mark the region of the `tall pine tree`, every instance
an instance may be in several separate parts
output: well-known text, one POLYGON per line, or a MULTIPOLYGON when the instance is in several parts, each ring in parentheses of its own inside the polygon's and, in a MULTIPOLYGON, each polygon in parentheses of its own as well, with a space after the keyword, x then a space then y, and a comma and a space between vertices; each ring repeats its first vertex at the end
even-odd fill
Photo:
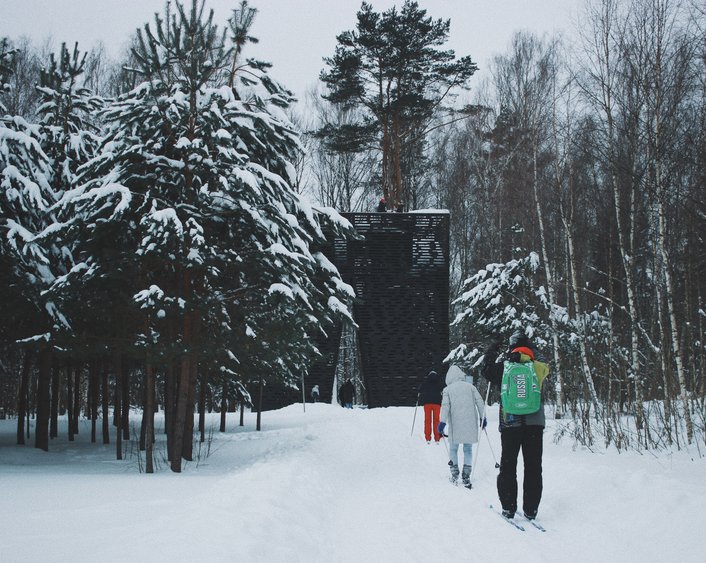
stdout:
POLYGON ((357 16, 356 30, 340 33, 334 56, 325 59, 328 68, 321 72, 321 79, 328 88, 327 100, 348 107, 357 107, 364 110, 359 121, 342 127, 324 126, 319 133, 328 139, 330 148, 339 152, 356 151, 375 143, 381 152, 381 190, 391 206, 409 205, 413 194, 409 184, 417 171, 421 150, 433 119, 451 111, 447 105, 456 90, 468 87, 468 80, 478 68, 469 56, 456 58, 454 51, 442 48, 449 38, 450 20, 434 20, 414 1, 406 0, 400 11, 395 7, 381 13, 375 12, 370 4, 364 2, 357 16))
POLYGON ((307 368, 304 359, 316 352, 314 341, 328 322, 348 313, 344 303, 353 293, 322 255, 311 250, 325 241, 321 223, 326 222, 335 230, 346 224, 334 213, 316 213, 291 188, 294 170, 291 163, 299 149, 297 135, 283 114, 292 96, 266 74, 267 65, 253 61, 239 62, 242 33, 238 11, 231 21, 232 35, 214 25, 212 11, 206 15, 203 2, 194 0, 187 9, 179 3, 138 32, 135 54, 141 84, 112 103, 102 115, 108 129, 102 151, 83 171, 86 182, 61 202, 74 218, 69 226, 77 235, 81 265, 66 280, 75 290, 80 287, 113 295, 111 346, 120 354, 162 359, 170 392, 167 438, 172 471, 181 471, 181 459, 191 459, 194 402, 197 377, 202 366, 243 377, 245 366, 271 372, 276 377, 290 381, 295 370, 307 368))

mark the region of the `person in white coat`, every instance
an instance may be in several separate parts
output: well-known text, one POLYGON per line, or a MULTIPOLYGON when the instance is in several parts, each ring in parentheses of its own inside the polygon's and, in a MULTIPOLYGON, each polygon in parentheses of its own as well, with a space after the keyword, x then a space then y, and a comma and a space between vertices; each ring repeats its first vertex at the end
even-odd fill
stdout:
POLYGON ((472 462, 472 444, 477 443, 479 438, 479 429, 485 428, 486 422, 484 401, 479 392, 471 382, 467 380, 463 371, 457 366, 451 365, 446 376, 446 386, 443 391, 440 418, 438 429, 440 434, 444 434, 444 430, 448 424, 449 449, 451 477, 451 481, 456 485, 459 475, 458 452, 459 445, 463 447, 463 468, 461 474, 462 482, 465 487, 471 488, 470 477, 472 462))

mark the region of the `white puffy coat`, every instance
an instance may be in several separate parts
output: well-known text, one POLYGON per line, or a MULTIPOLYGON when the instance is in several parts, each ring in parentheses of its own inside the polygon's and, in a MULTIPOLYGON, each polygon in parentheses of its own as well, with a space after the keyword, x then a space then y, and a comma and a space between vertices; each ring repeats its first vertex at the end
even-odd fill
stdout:
POLYGON ((480 422, 485 413, 484 402, 480 394, 473 384, 465 380, 465 374, 458 366, 450 366, 446 378, 446 386, 443 391, 440 421, 447 423, 449 440, 453 443, 478 443, 478 438, 480 422))

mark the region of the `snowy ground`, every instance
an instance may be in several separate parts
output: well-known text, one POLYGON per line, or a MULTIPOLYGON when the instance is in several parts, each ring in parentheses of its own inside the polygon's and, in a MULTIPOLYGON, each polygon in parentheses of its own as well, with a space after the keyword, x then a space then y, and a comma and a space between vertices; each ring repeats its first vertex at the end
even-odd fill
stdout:
MULTIPOLYGON (((553 444, 551 425, 545 434, 544 476, 545 490, 538 518, 547 529, 546 534, 526 525, 526 532, 516 531, 487 507, 496 501, 494 460, 485 437, 481 443, 472 492, 448 484, 445 445, 426 444, 421 434, 422 409, 418 411, 414 436, 410 437, 414 408, 346 409, 326 404, 307 405, 305 414, 301 404, 263 414, 263 431, 254 431, 255 414, 247 414, 244 428, 232 414, 227 434, 214 434, 210 457, 187 465, 181 476, 164 469, 153 475, 140 474, 134 451, 126 461, 114 461, 114 446, 88 444, 88 425, 84 421, 78 441, 70 443, 63 437, 50 443, 50 454, 15 444, 15 421, 0 421, 0 562, 29 561, 195 561, 298 562, 573 561, 706 561, 706 542, 701 528, 706 497, 706 460, 695 451, 669 454, 592 453, 567 443, 553 444)), ((489 433, 495 454, 500 454, 496 407, 491 409, 489 433)), ((219 427, 216 414, 208 425, 219 427)))

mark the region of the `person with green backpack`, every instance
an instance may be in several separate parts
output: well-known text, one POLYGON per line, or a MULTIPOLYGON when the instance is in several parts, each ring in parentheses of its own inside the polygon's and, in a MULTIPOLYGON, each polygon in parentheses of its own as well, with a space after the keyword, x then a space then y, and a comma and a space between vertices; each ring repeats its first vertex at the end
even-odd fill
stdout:
POLYGON ((543 382, 549 372, 549 368, 545 363, 535 360, 535 349, 527 335, 523 333, 514 333, 509 342, 508 352, 504 362, 496 362, 503 345, 499 341, 486 350, 481 372, 489 383, 500 388, 501 403, 499 421, 502 448, 499 474, 497 478, 497 489, 504 517, 513 518, 517 510, 517 461, 520 449, 522 450, 524 469, 523 492, 523 514, 530 520, 535 520, 541 498, 543 485, 542 472, 543 434, 545 424, 544 405, 541 391, 543 382))

